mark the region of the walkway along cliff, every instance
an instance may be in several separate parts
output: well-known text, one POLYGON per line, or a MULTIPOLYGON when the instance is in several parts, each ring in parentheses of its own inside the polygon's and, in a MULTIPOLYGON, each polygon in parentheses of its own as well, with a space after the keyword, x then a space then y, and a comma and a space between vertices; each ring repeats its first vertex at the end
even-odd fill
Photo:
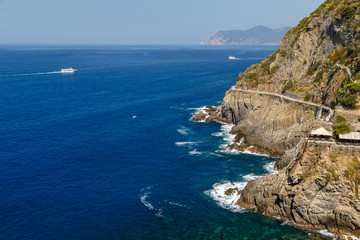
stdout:
POLYGON ((237 135, 234 144, 227 147, 242 151, 252 146, 251 151, 268 154, 280 158, 276 164, 279 173, 250 181, 243 191, 237 204, 243 207, 259 211, 268 216, 273 216, 294 222, 301 227, 309 229, 325 229, 337 234, 360 236, 360 202, 359 198, 360 170, 360 146, 339 142, 338 135, 358 130, 360 113, 358 102, 360 90, 360 2, 352 0, 327 0, 308 17, 303 19, 298 26, 289 31, 282 40, 278 50, 259 63, 251 66, 243 73, 239 74, 236 85, 227 91, 221 105, 217 107, 209 107, 205 110, 207 114, 196 112, 191 120, 208 122, 215 121, 235 124, 231 132, 237 135), (311 130, 322 127, 335 134, 331 141, 308 140, 311 130))

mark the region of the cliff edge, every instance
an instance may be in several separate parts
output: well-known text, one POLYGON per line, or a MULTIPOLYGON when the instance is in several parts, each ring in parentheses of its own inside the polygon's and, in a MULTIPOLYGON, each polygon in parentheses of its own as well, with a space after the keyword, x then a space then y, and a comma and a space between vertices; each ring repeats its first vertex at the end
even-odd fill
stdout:
POLYGON ((241 151, 250 150, 259 153, 264 153, 281 158, 276 163, 279 173, 250 181, 241 194, 238 204, 243 207, 257 210, 269 216, 279 217, 294 222, 299 226, 310 229, 327 229, 333 233, 360 236, 360 204, 359 200, 360 168, 360 139, 345 144, 338 141, 340 134, 355 131, 359 126, 360 64, 360 2, 353 0, 327 0, 315 11, 287 33, 281 41, 278 50, 259 63, 251 66, 243 73, 239 74, 236 84, 226 93, 221 106, 208 108, 203 112, 196 112, 191 120, 208 122, 215 121, 235 124, 231 132, 236 134, 235 143, 227 147, 241 151), (322 127, 335 134, 329 139, 309 139, 311 130, 322 127))

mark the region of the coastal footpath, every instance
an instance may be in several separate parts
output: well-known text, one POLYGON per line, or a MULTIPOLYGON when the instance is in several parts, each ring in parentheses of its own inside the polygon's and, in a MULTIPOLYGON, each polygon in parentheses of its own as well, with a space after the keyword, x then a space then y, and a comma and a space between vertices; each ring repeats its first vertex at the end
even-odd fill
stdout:
POLYGON ((243 73, 239 74, 236 85, 227 91, 221 105, 217 107, 208 107, 203 111, 194 113, 192 120, 209 122, 214 121, 235 124, 231 132, 236 135, 235 141, 228 148, 242 151, 250 149, 254 152, 280 158, 275 165, 279 172, 249 182, 243 191, 229 191, 233 194, 241 194, 237 204, 245 208, 256 210, 268 216, 278 217, 292 222, 301 227, 314 230, 327 230, 338 235, 340 239, 345 239, 344 235, 360 237, 360 202, 359 198, 360 170, 360 136, 358 132, 360 119, 359 103, 360 87, 360 2, 353 0, 327 0, 308 17, 304 18, 297 26, 289 31, 281 41, 278 50, 259 63, 252 65, 243 73), (329 134, 315 135, 317 129, 329 134))

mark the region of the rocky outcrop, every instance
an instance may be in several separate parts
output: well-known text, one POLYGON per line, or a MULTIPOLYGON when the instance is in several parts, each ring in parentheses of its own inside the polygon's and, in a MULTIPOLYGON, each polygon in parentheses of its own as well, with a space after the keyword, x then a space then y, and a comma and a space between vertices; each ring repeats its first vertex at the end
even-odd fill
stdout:
POLYGON ((280 170, 288 166, 293 160, 298 158, 302 155, 306 148, 306 142, 305 138, 302 138, 297 145, 293 148, 289 150, 285 151, 285 152, 278 161, 276 161, 274 168, 280 170))
MULTIPOLYGON (((279 98, 268 96, 260 96, 256 94, 246 93, 242 93, 234 91, 228 91, 222 103, 219 107, 206 110, 209 115, 205 121, 218 121, 226 123, 231 123, 235 125, 232 130, 232 133, 236 134, 237 143, 233 144, 230 148, 243 150, 253 146, 256 152, 268 154, 272 156, 281 156, 286 151, 294 148, 303 137, 307 136, 312 124, 314 117, 314 113, 312 109, 305 109, 301 104, 290 102, 284 102, 279 98), (241 145, 238 144, 243 137, 241 145)), ((193 120, 203 120, 204 115, 200 112, 194 114, 193 120)))
POLYGON ((316 152, 312 148, 308 148, 301 157, 295 160, 287 167, 283 169, 276 175, 270 175, 249 182, 245 189, 244 189, 238 202, 239 205, 250 209, 256 209, 265 215, 279 217, 291 221, 304 228, 320 230, 325 229, 335 233, 360 236, 360 203, 358 195, 359 191, 354 181, 358 181, 349 175, 349 172, 354 163, 359 164, 358 160, 354 156, 334 158, 330 154, 326 153, 320 154, 316 152))
POLYGON ((289 91, 296 94, 305 100, 333 107, 342 103, 345 107, 351 99, 359 99, 360 84, 351 85, 350 82, 360 82, 360 4, 359 0, 327 0, 308 17, 302 20, 298 26, 288 32, 282 40, 278 50, 260 63, 250 66, 245 72, 239 75, 236 86, 237 91, 233 88, 226 93, 221 106, 207 109, 201 113, 195 114, 193 120, 202 121, 217 121, 235 124, 231 133, 236 134, 235 143, 228 147, 240 150, 250 149, 258 152, 281 157, 276 164, 279 173, 250 181, 242 192, 231 188, 226 194, 241 193, 238 204, 243 207, 257 210, 268 216, 274 216, 294 222, 299 226, 310 229, 326 229, 335 233, 360 236, 360 203, 359 199, 360 171, 360 163, 355 155, 360 155, 360 150, 354 151, 348 146, 339 146, 332 142, 319 142, 312 146, 308 144, 306 139, 312 127, 316 125, 314 115, 318 116, 316 109, 297 102, 286 100, 278 95, 289 91), (272 92, 277 94, 266 94, 262 92, 272 92))

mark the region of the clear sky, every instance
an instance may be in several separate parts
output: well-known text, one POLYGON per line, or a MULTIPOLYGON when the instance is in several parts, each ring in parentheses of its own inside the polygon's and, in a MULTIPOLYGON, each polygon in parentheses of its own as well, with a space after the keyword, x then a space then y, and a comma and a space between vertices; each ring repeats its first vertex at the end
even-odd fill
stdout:
POLYGON ((220 30, 246 29, 258 25, 262 25, 274 28, 286 26, 295 26, 303 17, 307 16, 325 0, 0 0, 0 43, 20 43, 91 44, 151 44, 174 43, 197 43, 211 36, 220 30))

